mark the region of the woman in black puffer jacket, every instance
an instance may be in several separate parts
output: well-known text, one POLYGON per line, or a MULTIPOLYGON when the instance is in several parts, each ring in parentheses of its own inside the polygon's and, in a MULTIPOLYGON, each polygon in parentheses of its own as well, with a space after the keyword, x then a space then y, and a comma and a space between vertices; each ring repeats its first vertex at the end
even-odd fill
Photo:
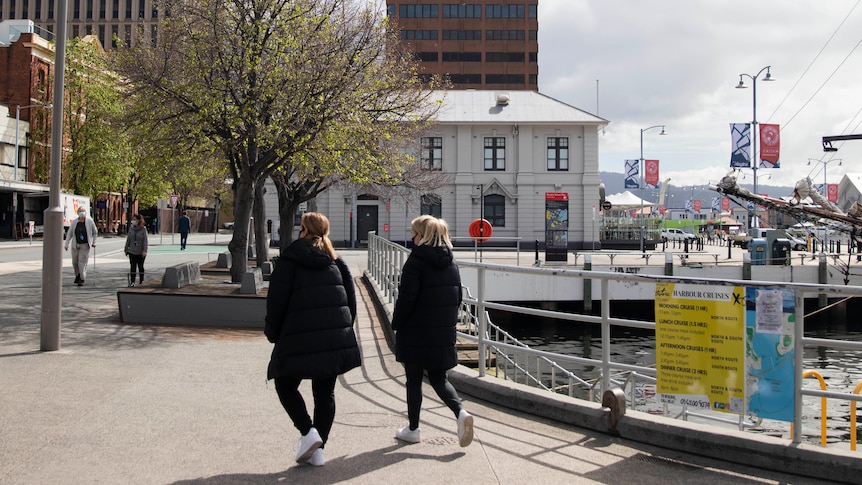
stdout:
POLYGON ((303 214, 299 236, 279 257, 270 279, 265 322, 265 335, 274 345, 267 375, 268 379, 275 379, 275 387, 281 403, 301 434, 296 460, 318 466, 324 465, 322 449, 327 440, 335 415, 334 389, 337 377, 362 364, 353 326, 356 313, 355 290, 350 272, 343 260, 338 258, 329 239, 329 221, 323 214, 310 212, 303 214), (302 379, 311 379, 314 402, 314 420, 310 417, 298 387, 302 379))
POLYGON ((457 365, 456 338, 456 325, 461 299, 461 284, 459 271, 455 264, 445 221, 429 216, 420 216, 412 221, 411 231, 414 247, 402 270, 398 298, 395 304, 392 322, 396 342, 395 351, 397 360, 405 366, 409 424, 396 432, 396 439, 414 443, 420 441, 419 419, 422 400, 422 387, 423 374, 427 371, 429 381, 439 397, 454 414, 457 420, 459 442, 462 447, 469 445, 473 436, 473 418, 462 406, 459 396, 447 378, 446 372, 457 365))

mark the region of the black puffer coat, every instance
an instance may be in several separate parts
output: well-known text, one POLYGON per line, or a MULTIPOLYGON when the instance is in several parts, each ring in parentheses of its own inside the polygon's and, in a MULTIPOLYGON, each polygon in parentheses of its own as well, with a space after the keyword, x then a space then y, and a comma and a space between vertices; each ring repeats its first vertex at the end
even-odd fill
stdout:
POLYGON ((456 337, 456 325, 461 297, 461 284, 460 275, 449 247, 415 246, 402 269, 398 298, 395 304, 392 325, 396 333, 395 355, 398 361, 416 363, 429 370, 446 370, 457 366, 456 337))
POLYGON ((332 378, 361 365, 361 358, 353 327, 356 311, 355 291, 352 278, 346 264, 339 258, 333 261, 327 253, 312 246, 310 239, 297 239, 283 252, 277 261, 270 280, 264 331, 269 341, 275 344, 268 368, 267 379, 279 377, 308 378, 332 378))

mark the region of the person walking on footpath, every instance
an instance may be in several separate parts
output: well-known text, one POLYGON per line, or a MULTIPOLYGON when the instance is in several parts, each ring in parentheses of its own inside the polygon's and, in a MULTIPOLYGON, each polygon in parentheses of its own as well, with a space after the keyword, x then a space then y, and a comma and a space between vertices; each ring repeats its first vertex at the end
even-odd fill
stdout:
POLYGON ((395 335, 395 353, 397 361, 402 362, 405 369, 408 424, 396 431, 396 439, 417 444, 421 439, 419 425, 422 400, 422 376, 426 371, 429 381, 438 396, 453 413, 457 421, 457 433, 460 446, 466 448, 473 440, 473 418, 462 406, 461 399, 447 377, 447 371, 458 364, 456 348, 456 324, 462 296, 460 273, 455 263, 446 222, 431 216, 420 216, 411 222, 411 235, 414 246, 402 269, 398 297, 395 303, 392 324, 395 335))
POLYGON ((191 228, 191 222, 186 210, 184 210, 178 222, 178 228, 180 235, 181 250, 185 250, 188 238, 191 228))
POLYGON ((324 465, 323 449, 328 439, 336 411, 334 392, 337 377, 361 365, 361 357, 353 326, 356 314, 356 297, 352 277, 346 264, 336 253, 329 238, 330 226, 328 219, 321 213, 307 212, 302 215, 299 237, 279 257, 272 272, 268 291, 264 333, 269 341, 274 344, 267 372, 267 379, 274 379, 279 400, 301 436, 295 458, 296 462, 319 466, 324 465), (303 379, 311 379, 314 405, 313 418, 309 416, 305 402, 298 388, 303 379))
POLYGON ((90 247, 95 248, 98 230, 94 221, 87 216, 86 208, 80 207, 77 212, 78 218, 69 228, 66 234, 64 248, 68 251, 71 245, 71 255, 73 267, 76 276, 74 282, 78 286, 83 286, 85 283, 87 267, 89 259, 90 247))
POLYGON ((139 284, 143 283, 144 277, 144 264, 148 249, 148 242, 147 231, 143 217, 139 214, 134 214, 131 223, 131 228, 127 236, 124 252, 128 257, 130 262, 130 270, 128 276, 128 287, 135 287, 136 269, 139 276, 139 284))

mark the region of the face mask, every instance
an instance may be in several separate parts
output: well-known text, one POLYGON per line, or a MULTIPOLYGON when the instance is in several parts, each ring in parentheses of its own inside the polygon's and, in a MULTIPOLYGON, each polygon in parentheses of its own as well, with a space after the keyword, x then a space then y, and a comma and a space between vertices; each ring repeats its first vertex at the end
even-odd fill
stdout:
POLYGON ((78 215, 78 217, 83 219, 84 218, 86 217, 86 213, 84 212, 79 212, 78 215))
POLYGON ((132 219, 131 224, 133 227, 137 226, 137 221, 132 219))

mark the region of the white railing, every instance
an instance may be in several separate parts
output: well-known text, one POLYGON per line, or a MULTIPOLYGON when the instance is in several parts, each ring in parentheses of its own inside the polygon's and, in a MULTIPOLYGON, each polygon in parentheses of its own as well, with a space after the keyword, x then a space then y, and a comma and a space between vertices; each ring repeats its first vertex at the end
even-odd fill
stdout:
MULTIPOLYGON (((470 318, 475 318, 476 330, 459 334, 464 338, 475 341, 478 346, 479 375, 484 376, 487 370, 488 355, 505 355, 504 364, 521 373, 527 366, 506 353, 514 352, 549 362, 566 372, 559 364, 564 363, 595 366, 601 369, 599 382, 591 383, 587 379, 575 378, 571 385, 591 385, 590 398, 595 396, 595 387, 599 386, 602 391, 632 383, 630 393, 632 404, 636 401, 635 378, 655 382, 656 368, 611 361, 611 330, 613 326, 655 330, 655 322, 610 317, 609 282, 614 281, 648 284, 665 282, 715 286, 742 286, 746 287, 790 289, 795 291, 796 315, 794 343, 795 363, 794 409, 792 438, 795 443, 802 442, 802 396, 839 399, 854 402, 862 401, 858 394, 802 389, 803 351, 804 347, 824 347, 862 352, 862 342, 804 337, 805 296, 812 298, 821 295, 852 297, 862 296, 862 287, 741 280, 728 280, 603 272, 572 269, 523 267, 459 261, 460 268, 469 268, 477 272, 476 287, 471 289, 464 302, 474 307, 470 318), (485 297, 486 273, 490 271, 496 274, 517 275, 540 275, 550 278, 576 278, 600 283, 601 311, 599 315, 543 310, 488 301, 485 297), (541 351, 522 346, 505 338, 501 341, 490 338, 500 335, 489 321, 487 309, 600 325, 601 329, 601 359, 594 359, 541 351)), ((369 233, 368 271, 390 303, 396 300, 400 270, 410 250, 369 233)), ((720 418, 698 414, 683 409, 678 417, 696 416, 729 422, 720 418)), ((548 384, 540 386, 550 390, 558 390, 554 379, 548 384)), ((736 423, 741 429, 745 426, 740 415, 736 423)), ((533 375, 525 379, 534 382, 541 379, 533 375)))

